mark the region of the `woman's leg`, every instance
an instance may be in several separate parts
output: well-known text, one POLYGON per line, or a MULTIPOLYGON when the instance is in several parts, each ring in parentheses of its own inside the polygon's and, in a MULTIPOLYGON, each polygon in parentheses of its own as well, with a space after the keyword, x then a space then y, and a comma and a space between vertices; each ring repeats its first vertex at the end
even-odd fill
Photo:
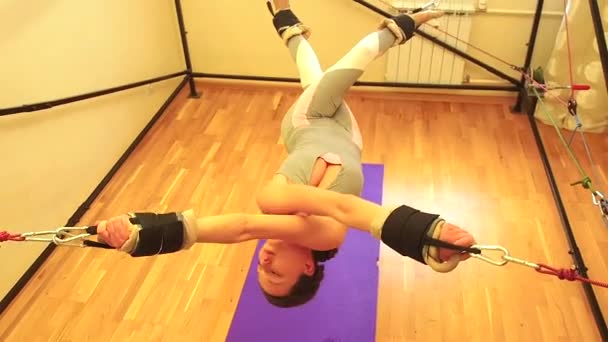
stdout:
POLYGON ((302 87, 306 88, 311 84, 319 80, 323 72, 322 71, 317 55, 307 39, 310 33, 310 29, 303 25, 301 22, 289 7, 289 0, 274 0, 276 10, 273 14, 273 24, 277 32, 281 37, 290 51, 290 53, 298 68, 302 87))
POLYGON ((333 116, 342 104, 344 95, 353 84, 359 79, 371 62, 381 56, 390 48, 404 43, 413 37, 415 28, 425 22, 443 15, 439 12, 426 11, 418 13, 411 16, 401 15, 383 21, 380 29, 367 35, 361 40, 342 58, 324 73, 316 87, 310 106, 309 115, 314 116, 333 116))

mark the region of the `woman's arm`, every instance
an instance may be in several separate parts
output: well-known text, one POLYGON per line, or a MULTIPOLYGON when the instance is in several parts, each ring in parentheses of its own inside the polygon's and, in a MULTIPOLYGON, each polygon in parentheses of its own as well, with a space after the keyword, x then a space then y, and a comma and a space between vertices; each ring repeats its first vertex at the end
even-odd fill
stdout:
POLYGON ((346 226, 365 231, 370 231, 374 219, 384 214, 385 210, 382 206, 353 195, 342 194, 310 186, 297 184, 288 184, 270 183, 258 194, 257 203, 262 212, 269 212, 275 214, 290 214, 296 212, 306 213, 311 215, 326 216, 330 217, 346 226))
MULTIPOLYGON (((184 239, 181 248, 189 248, 195 243, 218 243, 229 244, 261 239, 279 239, 294 242, 312 249, 325 250, 336 248, 344 241, 345 233, 340 224, 330 218, 310 216, 288 215, 255 215, 239 213, 196 217, 191 209, 180 213, 186 223, 183 231, 184 239)), ((135 249, 139 235, 139 227, 130 221, 130 216, 122 215, 97 223, 97 232, 100 240, 114 247, 129 253, 135 249)))
POLYGON ((345 233, 340 224, 330 218, 313 216, 288 215, 242 214, 238 213, 196 218, 196 243, 238 243, 251 240, 268 239, 278 239, 293 242, 312 249, 325 250, 336 248, 342 243, 345 233))
POLYGON ((455 268, 459 261, 468 258, 458 250, 439 248, 420 243, 426 236, 463 246, 475 245, 475 239, 467 232, 456 226, 446 223, 436 215, 421 212, 406 206, 401 206, 393 211, 352 195, 345 195, 304 185, 273 185, 266 188, 261 192, 258 202, 261 207, 269 208, 276 212, 307 212, 314 216, 286 215, 264 215, 230 214, 197 218, 191 210, 178 213, 157 214, 153 213, 136 213, 131 217, 124 215, 97 224, 97 232, 101 240, 135 257, 171 253, 190 248, 196 242, 225 243, 235 243, 256 239, 282 239, 305 245, 313 249, 326 250, 337 247, 344 237, 343 225, 367 231, 400 254, 431 265, 437 271, 446 272, 455 268))

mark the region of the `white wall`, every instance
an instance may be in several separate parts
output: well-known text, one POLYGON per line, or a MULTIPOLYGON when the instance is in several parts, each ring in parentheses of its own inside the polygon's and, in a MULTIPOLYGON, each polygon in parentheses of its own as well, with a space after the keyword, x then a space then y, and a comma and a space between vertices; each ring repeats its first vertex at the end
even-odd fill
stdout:
MULTIPOLYGON (((266 7, 265 1, 236 0, 227 2, 182 0, 194 70, 201 72, 278 77, 299 77, 288 51, 275 31, 272 22, 272 18, 266 7)), ((335 62, 372 28, 378 25, 379 17, 351 1, 343 0, 308 0, 306 1, 292 1, 292 7, 298 15, 313 31, 310 41, 316 50, 323 68, 328 67, 335 62)), ((370 69, 362 79, 376 79, 385 73, 382 64, 376 64, 370 69)))
MULTIPOLYGON (((488 12, 475 14, 473 21, 473 29, 471 34, 470 43, 487 51, 506 61, 519 66, 523 66, 527 50, 537 1, 523 0, 487 0, 488 12)), ((536 45, 532 63, 532 67, 545 66, 550 56, 563 15, 563 1, 544 1, 543 13, 536 41, 536 45)), ((467 62, 465 73, 469 74, 472 79, 479 80, 502 80, 484 70, 475 64, 467 62)), ((471 51, 471 55, 480 58, 501 71, 519 79, 521 74, 514 72, 507 66, 487 57, 476 51, 471 51)))
MULTIPOLYGON (((544 104, 539 103, 535 116, 542 122, 549 125, 556 124, 560 127, 570 130, 576 130, 580 120, 583 131, 600 133, 608 131, 608 95, 594 27, 590 12, 589 2, 585 1, 573 2, 568 11, 568 32, 564 22, 557 37, 555 47, 551 52, 551 57, 545 69, 545 78, 548 84, 555 85, 565 85, 570 84, 570 69, 572 65, 572 76, 575 83, 589 85, 592 89, 575 93, 578 118, 569 114, 566 106, 555 98, 568 99, 570 95, 568 90, 553 91, 551 96, 545 96, 544 104)), ((601 13, 608 14, 608 4, 604 2, 599 4, 601 13)), ((602 19, 604 28, 608 27, 608 16, 604 15, 602 19)))
MULTIPOLYGON (((186 24, 188 31, 194 70, 199 72, 280 77, 298 77, 295 67, 287 51, 275 32, 264 1, 237 0, 228 2, 183 0, 186 24)), ((292 1, 292 7, 301 20, 314 30, 310 40, 317 52, 323 67, 329 67, 366 34, 377 27, 381 17, 351 0, 310 0, 306 1, 292 1)), ((474 15, 473 32, 469 42, 517 65, 523 65, 536 2, 527 0, 487 0, 488 8, 499 13, 478 13, 474 15), (511 13, 517 10, 524 13, 511 13)), ((544 15, 537 43, 534 65, 545 63, 552 48, 561 18, 555 15, 544 15)), ((374 63, 360 79, 367 81, 385 81, 386 57, 382 57, 374 63)), ((468 62, 465 70, 473 79, 498 80, 495 76, 468 62)), ((560 11, 561 1, 546 1, 545 12, 560 11)), ((518 75, 495 61, 482 58, 499 69, 512 75, 518 75)), ((380 1, 369 1, 381 5, 380 1)), ((481 54, 471 53, 477 57, 481 54)))
MULTIPOLYGON (((2 0, 0 4, 0 75, 2 87, 0 94, 0 109, 61 98, 134 82, 180 71, 185 69, 173 0, 154 1, 136 0, 79 1, 75 0, 36 1, 2 0)), ((90 194, 176 87, 182 78, 176 78, 153 85, 55 108, 50 110, 0 117, 0 230, 20 232, 61 227, 90 194)), ((4 243, 0 249, 1 271, 0 296, 4 297, 47 245, 40 243, 4 243)))

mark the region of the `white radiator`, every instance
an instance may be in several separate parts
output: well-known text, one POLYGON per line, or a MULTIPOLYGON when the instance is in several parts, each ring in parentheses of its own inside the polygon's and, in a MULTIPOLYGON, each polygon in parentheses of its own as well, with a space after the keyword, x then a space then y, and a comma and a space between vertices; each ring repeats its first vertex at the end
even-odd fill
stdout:
MULTIPOLYGON (((387 56, 386 82, 437 84, 463 84, 465 60, 422 37, 416 36, 406 44, 389 49, 387 56)), ((476 0, 441 0, 439 9, 448 13, 439 19, 440 29, 468 43, 471 30, 472 22, 471 14, 476 10, 476 0)), ((421 25, 421 30, 462 51, 467 52, 467 45, 427 25, 421 25)), ((396 10, 407 10, 420 7, 429 0, 394 0, 389 2, 396 10)))

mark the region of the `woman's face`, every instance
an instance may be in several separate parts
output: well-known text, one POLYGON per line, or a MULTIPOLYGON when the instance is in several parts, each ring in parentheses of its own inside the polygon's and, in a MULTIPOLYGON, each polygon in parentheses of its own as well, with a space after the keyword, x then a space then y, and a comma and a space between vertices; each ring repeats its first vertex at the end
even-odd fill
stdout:
POLYGON ((257 270, 259 283, 264 291, 273 296, 286 296, 302 274, 310 275, 314 274, 314 263, 310 249, 297 245, 278 240, 267 240, 260 250, 257 270))

